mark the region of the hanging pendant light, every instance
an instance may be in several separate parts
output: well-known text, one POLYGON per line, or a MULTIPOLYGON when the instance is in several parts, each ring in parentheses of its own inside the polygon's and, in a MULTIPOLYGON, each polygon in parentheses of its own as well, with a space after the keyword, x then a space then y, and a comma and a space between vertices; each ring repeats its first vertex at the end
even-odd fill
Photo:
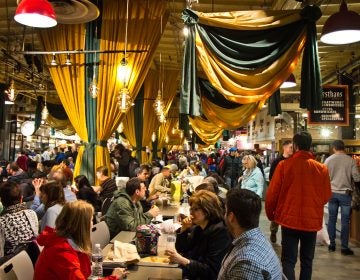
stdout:
POLYGON ((124 129, 123 123, 121 122, 118 127, 117 130, 118 133, 122 133, 124 129))
POLYGON ((49 113, 48 109, 47 108, 47 94, 45 94, 45 99, 44 106, 41 112, 41 119, 45 122, 47 120, 49 113))
POLYGON ((129 91, 128 89, 124 87, 124 88, 121 89, 118 98, 118 102, 119 108, 122 113, 126 113, 129 108, 133 105, 130 98, 129 91))
POLYGON ((56 19, 55 12, 51 4, 46 0, 22 0, 17 7, 14 19, 21 24, 28 26, 42 28, 49 28, 55 26, 57 23, 56 19))
POLYGON ((69 66, 73 65, 72 64, 70 57, 70 54, 67 54, 67 59, 66 57, 65 65, 69 66))
POLYGON ((340 11, 330 16, 325 23, 322 30, 322 34, 320 39, 323 43, 336 45, 349 44, 354 43, 360 41, 360 15, 353 11, 349 11, 346 2, 343 0, 340 6, 340 11))
POLYGON ((296 82, 295 76, 291 73, 289 77, 287 79, 280 87, 281 88, 291 88, 296 86, 297 85, 296 82))
POLYGON ((6 90, 6 92, 8 96, 9 101, 14 102, 16 98, 16 93, 14 84, 14 80, 12 79, 11 78, 10 84, 8 90, 6 90))
POLYGON ((152 143, 153 142, 157 141, 156 140, 156 134, 154 131, 151 136, 152 143))
POLYGON ((53 53, 52 59, 50 63, 51 66, 57 66, 58 65, 56 59, 55 53, 53 53))

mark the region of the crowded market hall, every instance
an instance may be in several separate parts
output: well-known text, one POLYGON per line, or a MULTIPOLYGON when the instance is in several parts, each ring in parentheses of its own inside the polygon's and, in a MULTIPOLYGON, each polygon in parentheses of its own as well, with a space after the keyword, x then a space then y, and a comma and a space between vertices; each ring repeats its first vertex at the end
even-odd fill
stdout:
POLYGON ((0 280, 79 280, 84 279, 187 280, 286 280, 360 279, 360 0, 0 0, 0 280))

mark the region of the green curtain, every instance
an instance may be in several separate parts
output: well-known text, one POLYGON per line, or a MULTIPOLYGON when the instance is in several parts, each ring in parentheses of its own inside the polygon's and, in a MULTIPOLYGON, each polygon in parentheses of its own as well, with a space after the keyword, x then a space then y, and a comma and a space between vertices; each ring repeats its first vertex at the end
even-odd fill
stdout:
POLYGON ((198 89, 197 78, 196 54, 195 45, 195 26, 196 20, 188 16, 185 20, 188 30, 188 35, 185 41, 185 47, 184 51, 183 60, 182 77, 180 95, 181 95, 180 110, 180 114, 184 114, 192 116, 200 115, 200 97, 198 89))
MULTIPOLYGON (((96 123, 97 115, 97 99, 92 97, 89 88, 91 83, 93 79, 94 69, 93 65, 98 63, 98 57, 93 53, 86 53, 85 56, 86 65, 85 70, 85 103, 86 121, 86 125, 88 136, 88 142, 84 142, 85 148, 84 152, 82 155, 82 164, 80 168, 80 174, 84 175, 88 178, 89 182, 95 183, 95 164, 94 166, 95 158, 95 151, 96 145, 101 145, 106 147, 106 140, 105 143, 97 143, 96 123)), ((100 21, 99 17, 97 20, 86 24, 85 47, 88 50, 99 50, 99 39, 97 36, 97 29, 100 29, 99 25, 100 21)), ((96 77, 98 77, 98 66, 96 69, 96 77)))
POLYGON ((316 22, 322 15, 321 11, 318 7, 316 8, 308 6, 303 9, 301 13, 304 18, 307 19, 307 39, 303 55, 302 63, 301 76, 301 85, 300 104, 300 108, 311 110, 322 109, 322 80, 321 76, 319 59, 318 54, 317 37, 316 22))
POLYGON ((278 89, 273 95, 269 97, 268 102, 268 114, 272 116, 276 116, 282 113, 281 106, 280 93, 280 89, 278 89))
POLYGON ((135 100, 134 112, 135 124, 135 128, 136 148, 136 156, 140 163, 141 161, 142 163, 142 144, 143 132, 144 118, 146 118, 147 117, 143 115, 144 97, 144 85, 143 85, 140 90, 135 100))
MULTIPOLYGON (((321 91, 320 72, 317 68, 318 62, 317 46, 314 38, 315 22, 321 14, 320 8, 313 6, 308 6, 302 10, 289 12, 285 11, 251 11, 235 13, 211 13, 207 14, 184 10, 183 18, 190 31, 185 44, 182 82, 181 113, 194 115, 194 111, 188 105, 199 96, 198 90, 195 85, 196 77, 196 65, 193 44, 196 45, 199 60, 205 73, 215 88, 229 100, 242 104, 264 101, 274 93, 294 69, 304 48, 303 63, 316 66, 303 68, 302 81, 306 78, 313 83, 307 91, 302 90, 301 95, 306 96, 316 95, 317 99, 321 98, 321 91), (314 81, 308 78, 314 76, 314 81)), ((307 108, 314 107, 314 102, 306 104, 307 108)))

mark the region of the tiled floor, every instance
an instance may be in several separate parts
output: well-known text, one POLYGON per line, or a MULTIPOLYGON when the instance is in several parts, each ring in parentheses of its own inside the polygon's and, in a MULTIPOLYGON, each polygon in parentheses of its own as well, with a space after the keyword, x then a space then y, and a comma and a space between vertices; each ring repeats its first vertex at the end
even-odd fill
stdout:
MULTIPOLYGON (((327 246, 316 246, 315 257, 313 265, 313 280, 360 280, 360 248, 355 246, 354 244, 350 244, 350 248, 354 249, 355 255, 353 256, 345 256, 341 255, 340 250, 332 253, 328 253, 327 246)), ((271 236, 269 228, 270 223, 267 219, 263 208, 260 221, 260 227, 267 237, 271 236)), ((277 236, 278 240, 276 244, 274 244, 274 248, 280 258, 281 250, 281 235, 279 231, 277 236)), ((299 275, 299 259, 296 266, 297 278, 299 275)))

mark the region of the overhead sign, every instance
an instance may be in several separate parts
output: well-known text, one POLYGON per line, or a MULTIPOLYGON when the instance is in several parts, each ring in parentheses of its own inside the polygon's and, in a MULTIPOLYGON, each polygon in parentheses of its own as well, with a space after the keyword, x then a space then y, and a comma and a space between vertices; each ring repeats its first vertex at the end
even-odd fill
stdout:
POLYGON ((322 109, 309 111, 309 116, 308 123, 311 124, 333 125, 342 126, 349 126, 349 112, 348 89, 348 85, 323 85, 323 90, 322 109))

